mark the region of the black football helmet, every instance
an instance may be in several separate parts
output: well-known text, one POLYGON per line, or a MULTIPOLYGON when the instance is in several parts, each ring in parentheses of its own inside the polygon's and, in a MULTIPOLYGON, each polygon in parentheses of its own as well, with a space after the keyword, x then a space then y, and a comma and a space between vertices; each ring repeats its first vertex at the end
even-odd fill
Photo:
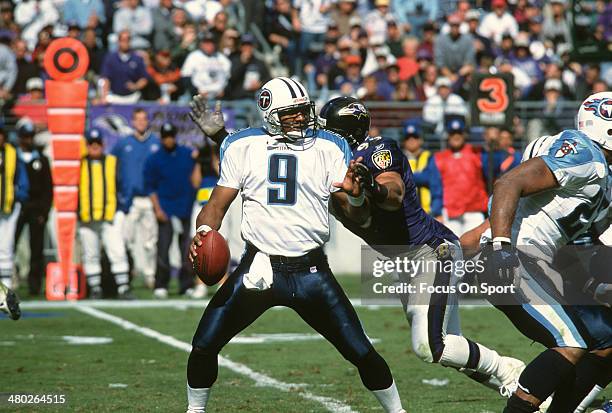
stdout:
POLYGON ((319 119, 319 125, 323 129, 337 133, 346 139, 353 150, 365 140, 369 133, 371 118, 370 114, 364 104, 355 98, 343 96, 332 99, 323 106, 320 112, 319 119))

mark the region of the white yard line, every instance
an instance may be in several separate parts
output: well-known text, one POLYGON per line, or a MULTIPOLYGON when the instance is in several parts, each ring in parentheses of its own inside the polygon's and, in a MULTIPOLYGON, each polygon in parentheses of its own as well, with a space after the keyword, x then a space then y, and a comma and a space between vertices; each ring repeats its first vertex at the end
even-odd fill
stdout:
MULTIPOLYGON (((42 300, 22 301, 20 305, 22 309, 33 310, 70 309, 70 308, 91 307, 112 309, 117 308, 173 308, 177 309, 196 308, 204 309, 208 304, 210 300, 188 300, 172 299, 170 300, 135 300, 131 301, 125 300, 87 300, 71 302, 69 301, 46 301, 42 300)), ((470 309, 482 307, 485 308, 491 308, 493 307, 484 300, 475 300, 471 299, 461 301, 460 307, 470 309)), ((399 301, 396 306, 390 305, 370 305, 362 304, 360 299, 351 299, 350 301, 355 308, 364 308, 373 310, 377 310, 385 308, 395 308, 399 307, 399 301)), ((272 310, 281 310, 286 309, 286 307, 273 307, 272 310)))
MULTIPOLYGON (((240 375, 245 376, 254 381, 257 386, 261 386, 270 387, 285 392, 292 392, 302 398, 319 403, 330 412, 349 413, 358 413, 349 406, 338 400, 329 397, 319 396, 304 390, 303 385, 283 382, 253 370, 249 366, 232 361, 224 356, 219 355, 219 365, 228 369, 240 375)), ((73 303, 72 308, 98 319, 104 320, 116 325, 127 331, 132 331, 153 339, 170 346, 187 352, 191 352, 191 344, 181 341, 171 336, 163 334, 147 327, 140 326, 122 318, 107 313, 87 305, 74 305, 73 303)))

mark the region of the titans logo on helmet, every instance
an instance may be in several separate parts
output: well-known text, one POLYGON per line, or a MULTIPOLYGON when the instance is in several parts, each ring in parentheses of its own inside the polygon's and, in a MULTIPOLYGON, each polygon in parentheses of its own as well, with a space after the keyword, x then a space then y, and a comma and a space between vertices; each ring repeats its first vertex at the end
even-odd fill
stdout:
POLYGON ((593 112, 594 115, 607 121, 612 121, 612 99, 606 98, 601 99, 594 99, 584 102, 584 107, 586 111, 593 112))
POLYGON ((342 108, 338 111, 338 115, 343 116, 353 116, 359 119, 363 116, 368 116, 367 112, 365 108, 362 104, 358 103, 352 103, 347 106, 342 108))

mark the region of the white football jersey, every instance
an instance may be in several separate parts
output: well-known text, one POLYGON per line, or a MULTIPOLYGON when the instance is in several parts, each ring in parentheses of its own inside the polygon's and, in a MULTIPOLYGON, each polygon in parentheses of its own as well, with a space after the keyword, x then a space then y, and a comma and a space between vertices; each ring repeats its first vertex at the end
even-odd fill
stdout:
POLYGON ((548 257, 552 257, 557 248, 575 239, 595 222, 607 214, 610 201, 610 182, 608 166, 602 151, 594 142, 581 132, 574 130, 566 130, 558 135, 540 137, 527 147, 523 156, 523 162, 534 157, 541 157, 556 177, 560 187, 520 199, 512 229, 513 242, 517 245, 534 245, 548 257))
POLYGON ((242 238, 263 252, 270 255, 299 256, 326 243, 329 238, 329 218, 328 203, 330 196, 336 189, 332 184, 343 180, 352 155, 347 142, 339 136, 322 130, 317 130, 317 137, 309 140, 303 146, 287 143, 278 136, 270 136, 263 128, 248 128, 228 136, 221 145, 220 177, 217 185, 241 190, 243 208, 241 230, 242 238))

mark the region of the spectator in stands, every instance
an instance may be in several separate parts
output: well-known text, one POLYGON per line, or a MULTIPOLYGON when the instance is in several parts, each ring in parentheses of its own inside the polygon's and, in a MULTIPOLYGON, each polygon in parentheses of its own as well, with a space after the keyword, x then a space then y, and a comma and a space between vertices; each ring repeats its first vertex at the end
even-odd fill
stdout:
POLYGON ((149 120, 147 112, 141 108, 136 108, 132 114, 132 124, 133 134, 119 140, 112 149, 111 153, 117 158, 117 195, 118 209, 116 223, 121 229, 128 248, 134 260, 134 270, 137 275, 143 276, 146 284, 152 288, 155 270, 157 227, 153 206, 145 191, 143 170, 147 157, 158 150, 160 146, 160 139, 149 130, 149 120))
MULTIPOLYGON (((557 79, 561 81, 562 95, 567 99, 572 99, 573 95, 568 86, 562 79, 562 75, 561 68, 558 62, 551 62, 546 65, 544 75, 531 89, 529 93, 526 97, 528 100, 539 101, 543 100, 546 82, 550 79, 557 79)), ((590 91, 585 93, 584 98, 590 94, 590 91)))
POLYGON ((482 170, 485 181, 487 185, 487 192, 491 195, 493 188, 493 184, 501 175, 519 164, 521 160, 520 153, 512 147, 512 135, 508 136, 508 129, 504 129, 504 135, 502 140, 502 133, 498 127, 487 127, 484 132, 485 144, 481 153, 482 170))
POLYGON ((444 131, 445 118, 449 115, 460 115, 465 116, 467 113, 467 107, 465 101, 459 96, 451 92, 451 80, 446 77, 438 77, 435 84, 438 93, 427 99, 423 108, 423 120, 435 126, 435 131, 440 137, 444 131))
POLYGON ((364 78, 363 82, 363 86, 357 90, 357 95, 360 100, 365 101, 378 101, 389 100, 384 96, 380 93, 379 88, 378 82, 375 76, 369 75, 364 78))
POLYGON ((402 146, 403 152, 408 160, 412 171, 417 188, 417 194, 422 207, 429 214, 433 216, 438 220, 442 220, 442 213, 443 199, 441 178, 435 162, 433 154, 428 150, 423 150, 423 139, 421 135, 420 125, 418 120, 411 119, 403 122, 403 139, 402 146))
POLYGON ((464 131, 465 125, 464 121, 457 118, 450 121, 446 127, 448 134, 448 148, 436 154, 435 159, 441 178, 443 190, 444 223, 458 236, 480 224, 484 219, 484 213, 487 209, 487 196, 482 171, 481 157, 479 151, 466 142, 464 131))
POLYGON ((104 6, 102 0, 90 0, 86 1, 78 0, 66 0, 63 6, 63 23, 75 23, 80 29, 95 28, 106 23, 106 16, 104 6))
POLYGON ((149 84, 151 86, 150 90, 152 94, 148 100, 158 100, 162 103, 166 104, 177 99, 182 94, 183 90, 181 83, 181 76, 180 69, 172 62, 169 50, 159 50, 155 54, 153 62, 147 69, 149 75, 152 80, 149 84))
POLYGON ((113 17, 113 34, 109 38, 109 43, 114 43, 115 38, 121 35, 122 32, 127 31, 131 34, 131 42, 130 47, 133 49, 147 49, 151 46, 149 39, 153 31, 153 18, 150 9, 139 4, 139 0, 123 0, 113 17))
POLYGON ((188 90, 191 95, 198 93, 209 98, 219 98, 223 96, 223 93, 231 73, 231 63, 228 58, 216 50, 215 37, 209 32, 204 32, 199 35, 199 49, 195 50, 188 55, 181 69, 181 74, 188 90))
POLYGON ((506 11, 506 0, 492 0, 491 4, 493 9, 493 11, 486 14, 480 24, 479 31, 482 36, 493 39, 496 43, 500 43, 503 35, 508 34, 513 37, 518 34, 518 26, 513 16, 506 11))
POLYGON ((327 15, 331 8, 331 4, 324 0, 293 0, 292 20, 293 30, 299 34, 299 42, 298 53, 294 63, 293 73, 301 75, 305 63, 312 63, 316 55, 322 51, 325 35, 327 28, 327 15))
POLYGON ((218 50, 224 55, 229 58, 239 53, 240 39, 240 34, 237 30, 231 29, 227 29, 223 34, 221 38, 218 50))
POLYGON ((14 261, 15 230, 22 203, 27 201, 29 190, 29 185, 26 167, 22 160, 18 157, 17 150, 12 144, 8 142, 6 132, 0 128, 0 168, 2 177, 13 177, 13 179, 4 179, 11 186, 3 185, 0 186, 0 226, 3 232, 0 238, 0 281, 9 288, 12 288, 12 284, 14 261))
POLYGON ((194 172, 195 162, 190 149, 176 143, 177 128, 171 123, 164 123, 160 131, 162 148, 147 158, 144 171, 146 192, 149 196, 153 205, 159 228, 157 243, 158 252, 154 294, 156 298, 167 299, 170 276, 170 265, 169 252, 173 237, 177 231, 182 261, 182 265, 179 274, 179 294, 192 293, 193 277, 192 267, 188 259, 188 251, 190 239, 190 222, 192 206, 195 198, 195 191, 191 179, 194 172))
POLYGON ((177 66, 181 67, 189 54, 194 51, 198 49, 198 42, 196 29, 192 22, 184 25, 181 35, 180 42, 171 50, 171 54, 172 60, 177 66))
POLYGON ((436 81, 438 77, 438 71, 435 65, 429 64, 424 68, 423 75, 423 79, 422 83, 419 88, 417 95, 422 102, 436 95, 438 89, 436 85, 436 81))
POLYGON ((360 55, 349 55, 345 57, 344 62, 346 66, 346 70, 344 74, 341 75, 334 79, 334 90, 341 90, 344 84, 349 86, 344 86, 348 91, 349 87, 353 94, 362 85, 361 66, 362 61, 360 55))
POLYGON ((31 56, 27 49, 27 43, 21 39, 16 39, 13 43, 13 50, 15 55, 16 67, 16 79, 12 89, 13 96, 18 97, 18 96, 26 93, 26 83, 28 79, 35 77, 39 77, 39 70, 37 65, 31 60, 31 56))
POLYGON ((53 26, 47 26, 39 32, 37 36, 38 40, 34 49, 32 52, 32 59, 35 61, 39 61, 44 57, 44 53, 52 40, 53 26))
POLYGON ((390 20, 387 22, 387 26, 386 45, 388 46, 391 53, 395 58, 400 58, 403 54, 402 44, 403 42, 403 33, 398 25, 395 20, 390 20))
POLYGON ((228 15, 224 11, 220 11, 215 15, 211 26, 210 31, 213 35, 215 39, 215 43, 219 49, 221 39, 224 33, 228 28, 227 24, 228 22, 228 15))
POLYGON ((453 14, 447 19, 451 29, 448 34, 441 34, 437 40, 435 52, 435 62, 442 75, 452 79, 456 77, 457 72, 465 66, 468 65, 474 66, 476 62, 475 59, 475 52, 473 40, 469 34, 460 34, 459 27, 461 21, 459 15, 453 14))
POLYGON ((28 117, 38 128, 43 129, 47 127, 47 115, 46 104, 44 98, 44 83, 42 79, 38 77, 32 77, 26 83, 26 93, 19 96, 13 108, 13 113, 18 117, 28 117))
POLYGON ((436 36, 436 29, 434 23, 426 23, 423 28, 422 35, 420 39, 420 43, 417 49, 417 60, 419 56, 426 56, 432 61, 435 54, 435 45, 437 40, 436 36))
MULTIPOLYGON (((543 73, 538 62, 533 58, 529 49, 529 40, 525 34, 521 33, 517 36, 514 46, 514 56, 511 60, 513 67, 520 69, 531 79, 531 85, 536 85, 543 77, 543 73)), ((524 96, 529 93, 530 86, 523 93, 524 96)))
POLYGON ((105 56, 105 52, 99 44, 95 29, 89 28, 83 32, 82 41, 86 48, 88 53, 89 59, 89 71, 92 72, 92 77, 99 75, 103 61, 105 56))
POLYGON ((0 29, 6 29, 14 33, 18 32, 19 28, 14 20, 13 7, 14 7, 12 2, 8 0, 4 0, 0 2, 0 29))
POLYGON ((396 20, 390 10, 390 0, 374 0, 374 4, 375 8, 365 16, 365 29, 367 30, 370 41, 371 44, 376 46, 384 44, 386 40, 387 26, 387 22, 390 20, 396 20))
POLYGON ((42 29, 48 26, 52 27, 59 22, 60 16, 52 0, 40 0, 36 1, 22 1, 17 3, 14 12, 16 24, 22 28, 21 37, 27 42, 29 50, 33 50, 37 44, 38 34, 42 29))
POLYGON ((225 95, 226 99, 254 99, 256 91, 265 83, 270 79, 270 74, 265 64, 254 56, 255 38, 250 34, 244 34, 241 38, 240 53, 231 57, 231 73, 225 95))
POLYGON ((545 105, 543 113, 544 124, 544 128, 547 134, 552 134, 557 133, 560 129, 558 122, 560 120, 563 109, 562 103, 564 99, 562 95, 562 82, 558 79, 547 79, 544 85, 544 97, 545 105))
POLYGON ((600 80, 601 70, 599 64, 595 63, 590 63, 583 69, 583 73, 578 78, 576 84, 576 100, 584 99, 588 96, 593 93, 594 86, 596 82, 600 80))
POLYGON ((53 186, 49 160, 34 143, 35 128, 33 123, 28 119, 22 119, 17 131, 19 147, 18 156, 25 166, 27 171, 29 185, 28 200, 23 202, 16 227, 15 238, 17 244, 26 223, 29 228, 29 247, 30 255, 28 279, 28 290, 30 295, 37 296, 41 293, 41 286, 45 271, 43 251, 43 244, 46 225, 53 198, 53 186))
POLYGON ((324 52, 315 59, 314 66, 314 82, 309 81, 309 90, 327 88, 328 86, 328 75, 330 72, 336 65, 338 61, 338 53, 336 45, 336 39, 334 38, 326 37, 324 44, 324 52))
POLYGON ((131 49, 131 35, 129 30, 125 30, 118 33, 118 50, 107 54, 103 62, 100 75, 102 79, 102 94, 101 98, 102 102, 115 103, 125 103, 123 104, 135 103, 140 99, 142 89, 144 89, 148 82, 148 76, 143 59, 131 49))
POLYGON ((419 68, 417 60, 417 52, 419 44, 419 40, 415 37, 406 37, 403 42, 403 56, 397 59, 397 63, 400 70, 400 80, 404 81, 408 80, 418 72, 419 68))
POLYGON ((358 15, 356 8, 356 0, 338 0, 334 5, 329 14, 330 20, 334 22, 338 27, 340 34, 344 36, 348 35, 350 30, 350 19, 358 15))
POLYGON ((474 43, 474 48, 476 52, 487 53, 492 55, 493 53, 491 39, 481 35, 478 30, 480 23, 480 12, 476 10, 470 10, 466 15, 466 21, 468 25, 468 34, 471 35, 474 43))
POLYGON ((179 42, 180 37, 176 29, 173 13, 175 9, 171 0, 160 0, 160 5, 152 11, 153 27, 153 47, 155 51, 164 50, 169 50, 179 42))
POLYGON ((295 31, 292 24, 291 5, 290 0, 275 0, 275 5, 273 10, 269 16, 269 21, 266 25, 267 29, 267 38, 271 45, 276 45, 280 46, 282 51, 281 60, 284 66, 292 68, 294 60, 297 54, 297 43, 299 39, 299 33, 295 31))
POLYGON ((519 165, 521 161, 522 157, 521 151, 515 149, 513 145, 514 138, 514 134, 510 128, 503 128, 500 130, 499 141, 499 149, 506 152, 506 157, 502 162, 500 168, 501 175, 507 172, 511 169, 519 165))
POLYGON ((17 77, 17 64, 14 52, 9 46, 12 39, 12 33, 4 29, 0 31, 0 107, 5 102, 11 98, 11 92, 15 84, 17 77))
POLYGON ((119 299, 134 299, 129 287, 129 266, 126 249, 122 236, 120 228, 114 224, 117 207, 117 190, 116 186, 117 168, 117 159, 112 155, 104 155, 104 145, 101 133, 98 129, 92 129, 86 134, 87 146, 87 156, 81 161, 81 173, 79 187, 79 236, 81 244, 82 259, 91 298, 96 299, 102 298, 102 281, 101 248, 105 251, 111 265, 111 271, 117 285, 119 299))
POLYGON ((409 0, 392 0, 392 5, 391 9, 397 18, 399 23, 410 30, 413 35, 420 36, 425 25, 429 22, 437 21, 439 10, 439 2, 437 1, 409 0))
POLYGON ((551 41, 555 46, 564 43, 570 43, 571 39, 569 23, 566 17, 566 13, 565 0, 550 0, 550 14, 544 17, 542 32, 544 39, 551 41))

